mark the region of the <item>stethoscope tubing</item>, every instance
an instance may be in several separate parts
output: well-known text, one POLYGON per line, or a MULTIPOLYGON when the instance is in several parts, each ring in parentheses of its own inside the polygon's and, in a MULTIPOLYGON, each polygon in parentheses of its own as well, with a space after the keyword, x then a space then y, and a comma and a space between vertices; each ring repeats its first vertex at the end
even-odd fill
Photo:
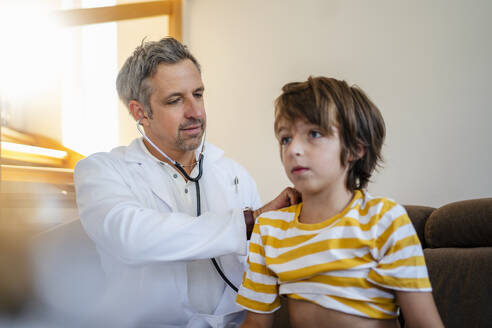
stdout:
MULTIPOLYGON (((174 160, 165 153, 150 140, 145 134, 140 127, 141 123, 140 124, 141 118, 137 122, 137 129, 144 139, 158 151, 162 155, 167 159, 184 175, 186 179, 191 181, 195 183, 196 190, 197 204, 197 217, 201 216, 201 205, 200 190, 199 181, 202 176, 203 170, 203 160, 204 140, 203 140, 198 162, 199 168, 198 173, 196 177, 192 177, 188 175, 188 174, 180 163, 174 160)), ((232 289, 237 293, 239 289, 227 278, 218 264, 215 258, 210 259, 216 270, 225 283, 232 289)))

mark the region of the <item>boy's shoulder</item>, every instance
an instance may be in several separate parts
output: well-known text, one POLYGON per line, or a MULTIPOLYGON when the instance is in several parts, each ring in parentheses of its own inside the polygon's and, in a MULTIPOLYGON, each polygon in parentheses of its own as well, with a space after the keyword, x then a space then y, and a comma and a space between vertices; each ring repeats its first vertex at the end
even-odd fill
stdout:
POLYGON ((290 222, 294 220, 297 212, 298 214, 302 206, 302 202, 298 204, 295 204, 287 207, 262 213, 258 218, 259 225, 273 221, 277 221, 290 222))
POLYGON ((364 190, 357 190, 356 192, 355 199, 351 206, 350 210, 346 213, 345 217, 350 217, 357 220, 361 223, 366 224, 370 224, 375 226, 381 223, 393 221, 395 219, 403 215, 406 215, 406 209, 391 198, 382 196, 374 196, 364 190))
POLYGON ((360 198, 358 204, 361 210, 378 209, 380 210, 384 208, 388 209, 395 207, 403 207, 393 199, 389 197, 381 196, 374 196, 370 193, 366 191, 360 190, 360 198))
POLYGON ((398 219, 408 217, 405 207, 396 202, 393 198, 378 196, 373 196, 365 191, 362 191, 363 195, 359 201, 359 205, 356 207, 357 211, 353 214, 357 216, 363 221, 366 223, 372 222, 373 226, 381 225, 385 226, 398 219))

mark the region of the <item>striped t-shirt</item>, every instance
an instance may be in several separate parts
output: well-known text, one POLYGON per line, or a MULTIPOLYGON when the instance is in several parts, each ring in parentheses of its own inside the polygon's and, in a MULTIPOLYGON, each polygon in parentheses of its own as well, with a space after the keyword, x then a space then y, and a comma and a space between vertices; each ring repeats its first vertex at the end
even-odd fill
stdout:
POLYGON ((393 201, 385 198, 375 198, 364 192, 357 190, 348 206, 340 213, 319 223, 313 224, 303 224, 298 221, 302 203, 276 211, 264 213, 258 218, 251 237, 248 260, 249 268, 245 274, 236 301, 240 305, 250 311, 261 313, 271 313, 280 307, 279 295, 286 295, 291 298, 311 301, 323 307, 355 315, 378 319, 395 318, 398 314, 394 291, 431 291, 431 287, 421 245, 411 222, 404 208, 393 201))

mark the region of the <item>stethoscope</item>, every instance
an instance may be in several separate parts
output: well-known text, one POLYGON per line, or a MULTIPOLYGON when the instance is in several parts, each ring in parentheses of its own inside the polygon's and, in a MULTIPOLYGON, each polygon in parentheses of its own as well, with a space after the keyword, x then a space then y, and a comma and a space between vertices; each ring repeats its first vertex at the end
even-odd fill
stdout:
MULTIPOLYGON (((198 173, 195 177, 191 177, 180 163, 176 161, 171 158, 152 142, 145 134, 141 127, 141 123, 142 117, 137 121, 136 125, 137 129, 144 139, 156 150, 163 156, 173 164, 183 175, 186 179, 195 183, 196 190, 197 204, 197 217, 201 215, 201 203, 199 181, 202 175, 203 171, 203 160, 204 156, 203 154, 205 142, 205 135, 204 135, 198 161, 198 173)), ((221 277, 224 281, 230 287, 236 292, 238 292, 238 288, 227 278, 219 266, 215 258, 210 258, 216 270, 221 277)))

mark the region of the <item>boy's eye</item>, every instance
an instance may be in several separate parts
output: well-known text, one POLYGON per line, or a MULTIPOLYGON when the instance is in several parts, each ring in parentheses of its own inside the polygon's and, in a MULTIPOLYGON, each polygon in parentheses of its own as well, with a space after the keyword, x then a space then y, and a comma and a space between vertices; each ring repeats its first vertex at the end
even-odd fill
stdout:
POLYGON ((309 136, 313 138, 318 138, 322 137, 322 134, 318 131, 314 130, 310 130, 312 131, 309 131, 309 136))
POLYGON ((290 137, 281 137, 280 139, 280 143, 281 145, 285 145, 289 143, 291 139, 290 137))

